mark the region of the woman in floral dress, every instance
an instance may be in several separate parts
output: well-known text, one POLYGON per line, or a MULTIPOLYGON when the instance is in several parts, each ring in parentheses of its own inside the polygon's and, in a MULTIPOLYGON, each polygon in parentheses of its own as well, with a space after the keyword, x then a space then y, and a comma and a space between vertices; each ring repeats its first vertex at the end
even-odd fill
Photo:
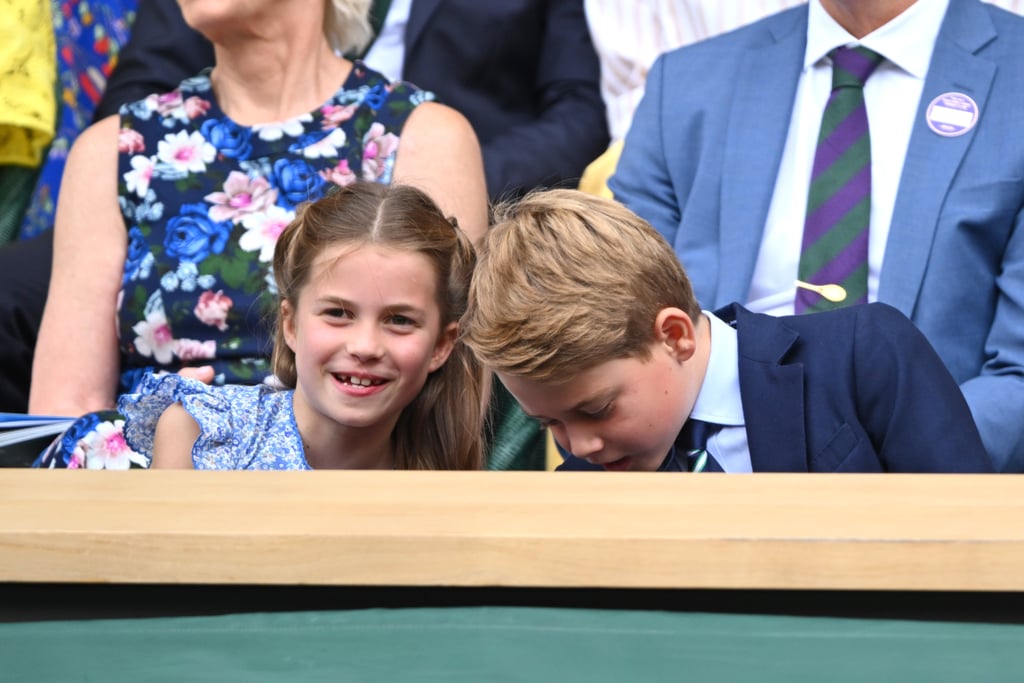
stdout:
POLYGON ((86 130, 71 149, 57 213, 53 277, 34 361, 30 408, 32 414, 86 415, 44 453, 38 464, 50 467, 122 468, 149 464, 124 444, 121 418, 113 409, 118 395, 132 390, 147 370, 168 370, 215 383, 269 382, 270 308, 273 298, 270 262, 277 236, 294 215, 296 205, 359 179, 388 183, 400 180, 424 189, 475 238, 486 229, 486 193, 478 143, 466 119, 408 83, 391 83, 365 65, 337 56, 366 44, 369 0, 234 0, 218 3, 181 0, 185 19, 215 44, 216 67, 182 83, 178 90, 138 101, 86 130))

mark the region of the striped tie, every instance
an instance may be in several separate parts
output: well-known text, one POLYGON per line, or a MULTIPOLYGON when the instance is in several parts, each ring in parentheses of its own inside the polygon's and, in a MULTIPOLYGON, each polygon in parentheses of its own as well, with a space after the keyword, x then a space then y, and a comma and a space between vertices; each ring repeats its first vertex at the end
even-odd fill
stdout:
POLYGON ((859 46, 854 48, 839 47, 830 53, 833 65, 832 90, 823 115, 813 167, 798 275, 800 281, 816 285, 839 284, 847 291, 845 299, 836 303, 828 301, 819 294, 804 288, 797 289, 795 313, 816 312, 867 301, 867 262, 871 191, 870 143, 867 116, 863 94, 864 83, 883 58, 872 50, 859 46))

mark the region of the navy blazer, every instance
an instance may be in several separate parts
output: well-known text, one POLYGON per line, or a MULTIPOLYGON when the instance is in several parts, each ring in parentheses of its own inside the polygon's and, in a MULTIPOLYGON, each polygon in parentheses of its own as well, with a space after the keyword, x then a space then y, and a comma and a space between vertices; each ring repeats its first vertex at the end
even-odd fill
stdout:
POLYGON ((403 79, 436 93, 439 100, 461 112, 471 123, 481 143, 489 195, 495 199, 507 194, 517 194, 535 187, 567 183, 574 186, 587 165, 605 150, 609 140, 604 104, 600 92, 600 64, 588 30, 582 0, 413 0, 405 37, 403 79))
MULTIPOLYGON (((753 472, 913 472, 990 473, 993 469, 961 391, 926 339, 906 317, 888 305, 875 303, 811 315, 780 317, 755 314, 735 303, 715 313, 737 329, 740 390, 753 472)), ((561 469, 589 469, 586 463, 572 457, 561 469)))
MULTIPOLYGON (((951 0, 935 45, 909 142, 880 277, 878 299, 902 311, 923 331, 962 389, 997 469, 1024 472, 1024 135, 1019 134, 1024 118, 1024 18, 977 0, 951 0), (968 94, 981 110, 977 125, 960 137, 943 137, 928 129, 925 112, 933 98, 950 91, 968 94)), ((617 197, 660 231, 674 247, 690 277, 699 301, 708 308, 746 301, 786 138, 806 44, 807 6, 802 5, 733 32, 663 55, 651 70, 611 187, 617 197)))

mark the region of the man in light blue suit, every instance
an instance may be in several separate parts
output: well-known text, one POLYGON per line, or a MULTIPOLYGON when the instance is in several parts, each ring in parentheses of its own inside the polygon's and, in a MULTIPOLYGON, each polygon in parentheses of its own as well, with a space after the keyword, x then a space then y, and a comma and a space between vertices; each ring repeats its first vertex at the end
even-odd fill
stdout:
POLYGON ((611 187, 617 198, 653 224, 675 248, 705 309, 740 301, 756 312, 792 314, 811 167, 822 111, 830 90, 830 49, 860 43, 885 59, 863 87, 871 133, 872 179, 867 298, 890 304, 914 320, 961 386, 997 471, 1024 471, 1024 18, 974 0, 813 0, 726 35, 662 55, 651 71, 611 187))

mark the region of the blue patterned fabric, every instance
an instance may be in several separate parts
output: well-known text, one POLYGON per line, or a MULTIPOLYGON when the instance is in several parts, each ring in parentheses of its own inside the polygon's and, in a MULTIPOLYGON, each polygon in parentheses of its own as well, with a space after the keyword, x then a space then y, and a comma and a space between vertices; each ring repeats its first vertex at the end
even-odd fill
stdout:
POLYGON ((53 227, 56 203, 67 155, 71 145, 78 135, 90 122, 122 47, 127 41, 137 5, 136 0, 104 0, 87 2, 83 0, 54 0, 53 5, 54 34, 56 39, 58 88, 61 99, 56 134, 42 167, 18 234, 19 238, 29 238, 53 227))
POLYGON ((267 385, 211 387, 201 382, 173 374, 147 375, 141 383, 138 392, 123 395, 118 402, 119 411, 124 417, 124 436, 127 446, 148 464, 152 457, 153 441, 157 421, 166 408, 179 402, 199 425, 200 433, 193 448, 193 464, 196 469, 228 470, 234 469, 289 470, 311 469, 305 459, 302 441, 295 422, 292 401, 294 392, 278 390, 267 385))

